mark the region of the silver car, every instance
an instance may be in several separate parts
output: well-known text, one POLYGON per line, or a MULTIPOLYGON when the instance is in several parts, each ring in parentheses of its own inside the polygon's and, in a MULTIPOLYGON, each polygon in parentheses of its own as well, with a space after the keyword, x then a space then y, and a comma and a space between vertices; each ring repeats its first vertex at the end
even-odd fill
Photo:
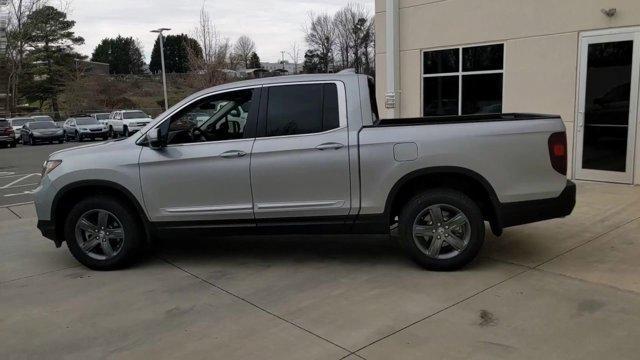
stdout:
POLYGON ((86 116, 84 117, 74 117, 66 120, 63 125, 65 140, 68 141, 74 139, 80 142, 86 139, 94 140, 98 138, 105 140, 108 138, 108 129, 106 125, 99 123, 94 117, 86 116))
POLYGON ((177 104, 129 138, 55 152, 44 165, 42 181, 35 194, 38 228, 59 247, 64 240, 76 260, 93 269, 113 269, 127 265, 160 236, 180 240, 186 237, 265 233, 350 233, 389 234, 395 228, 402 248, 416 262, 430 270, 454 270, 474 260, 483 244, 486 221, 497 236, 507 227, 569 215, 575 204, 575 185, 566 179, 567 145, 564 125, 560 117, 530 114, 503 114, 405 119, 379 119, 371 79, 362 75, 344 73, 270 78, 230 83, 198 92, 177 104))

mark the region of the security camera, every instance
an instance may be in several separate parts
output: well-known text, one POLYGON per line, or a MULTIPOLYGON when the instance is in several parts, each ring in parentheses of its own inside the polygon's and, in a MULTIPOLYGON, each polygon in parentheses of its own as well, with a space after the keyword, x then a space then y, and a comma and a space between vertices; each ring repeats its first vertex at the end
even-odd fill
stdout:
POLYGON ((617 11, 617 9, 615 8, 610 8, 608 9, 601 9, 601 12, 606 16, 610 18, 616 15, 617 11))

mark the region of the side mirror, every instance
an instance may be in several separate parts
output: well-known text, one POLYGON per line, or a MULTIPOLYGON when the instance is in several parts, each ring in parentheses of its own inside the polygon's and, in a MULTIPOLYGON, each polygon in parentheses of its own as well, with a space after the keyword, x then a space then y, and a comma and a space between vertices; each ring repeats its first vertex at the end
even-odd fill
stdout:
POLYGON ((165 147, 166 146, 166 142, 164 138, 161 133, 161 129, 159 128, 154 128, 147 132, 146 137, 149 148, 153 149, 154 150, 158 150, 165 147))

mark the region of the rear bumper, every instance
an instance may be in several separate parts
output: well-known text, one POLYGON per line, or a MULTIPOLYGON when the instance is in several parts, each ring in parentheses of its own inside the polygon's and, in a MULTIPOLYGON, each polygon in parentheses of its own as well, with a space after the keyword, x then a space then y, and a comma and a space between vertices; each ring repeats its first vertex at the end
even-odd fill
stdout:
POLYGON ((17 141, 15 137, 13 136, 0 136, 0 143, 15 143, 17 141))
POLYGON ((555 198, 520 202, 508 203, 503 203, 498 206, 498 214, 500 225, 503 228, 520 225, 567 216, 572 213, 576 202, 576 184, 568 180, 565 188, 559 196, 555 198))

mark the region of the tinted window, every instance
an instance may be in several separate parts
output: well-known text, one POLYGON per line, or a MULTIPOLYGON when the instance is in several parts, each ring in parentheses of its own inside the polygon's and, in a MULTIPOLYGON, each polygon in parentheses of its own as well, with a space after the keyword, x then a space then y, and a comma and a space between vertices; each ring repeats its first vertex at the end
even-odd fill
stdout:
POLYGON ((196 101, 171 117, 169 125, 168 143, 173 144, 210 141, 216 141, 238 139, 244 138, 247 123, 252 109, 254 90, 249 89, 218 94, 196 101))
POLYGON ((10 126, 8 121, 6 120, 0 120, 0 127, 6 127, 10 126))
POLYGON ((145 113, 141 111, 133 111, 129 112, 124 112, 123 115, 124 119, 133 119, 144 118, 148 118, 148 115, 145 113))
POLYGON ((454 115, 458 115, 459 80, 458 76, 442 76, 440 77, 428 77, 424 78, 423 90, 424 94, 424 107, 423 112, 424 116, 431 116, 454 115))
POLYGON ((90 117, 87 117, 83 118, 77 118, 76 120, 76 124, 79 125, 92 125, 99 124, 97 120, 94 118, 90 117))
POLYGON ((33 116, 31 121, 38 122, 44 121, 53 122, 53 119, 49 116, 33 116))
POLYGON ((11 122, 12 126, 22 126, 32 120, 29 118, 17 118, 15 119, 11 119, 11 122))
POLYGON ((29 128, 34 129, 48 129, 57 128, 54 122, 32 122, 30 123, 29 124, 29 128))
POLYGON ((462 78, 462 114, 495 113, 502 113, 502 96, 503 74, 482 74, 480 75, 464 75, 462 78))
POLYGON ((335 84, 310 84, 305 85, 277 86, 269 88, 269 97, 267 109, 267 136, 275 136, 305 134, 326 131, 339 127, 339 117, 337 89, 335 84))
POLYGON ((480 46, 464 48, 462 49, 463 57, 463 71, 479 71, 502 70, 503 68, 504 55, 503 57, 504 45, 502 44, 498 44, 496 45, 480 46))
POLYGON ((459 66, 459 49, 453 49, 441 50, 425 52, 423 64, 424 66, 424 74, 449 73, 454 72, 458 72, 459 66))

